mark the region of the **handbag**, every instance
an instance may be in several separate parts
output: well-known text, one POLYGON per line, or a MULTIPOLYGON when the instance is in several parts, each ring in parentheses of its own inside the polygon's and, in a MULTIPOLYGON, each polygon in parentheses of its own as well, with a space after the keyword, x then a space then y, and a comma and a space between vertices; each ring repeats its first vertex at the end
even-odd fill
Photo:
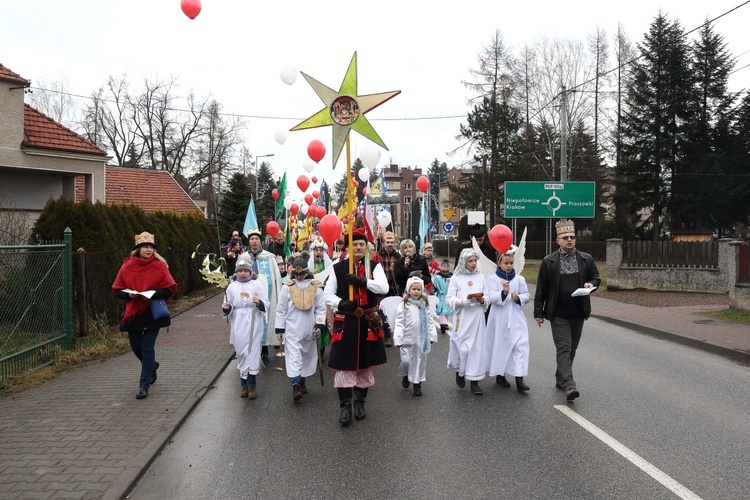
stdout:
POLYGON ((166 318, 170 318, 170 312, 164 299, 153 299, 149 301, 150 309, 154 320, 158 320, 166 318))

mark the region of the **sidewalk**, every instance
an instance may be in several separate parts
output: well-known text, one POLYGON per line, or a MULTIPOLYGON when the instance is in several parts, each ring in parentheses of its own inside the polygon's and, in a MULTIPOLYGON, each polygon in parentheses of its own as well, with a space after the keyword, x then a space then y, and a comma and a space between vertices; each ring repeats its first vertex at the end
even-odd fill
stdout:
MULTIPOLYGON (((135 399, 139 366, 133 355, 129 354, 73 369, 40 387, 0 399, 0 499, 51 498, 115 499, 123 498, 202 397, 233 356, 233 348, 228 343, 228 325, 220 316, 221 294, 173 318, 169 333, 162 331, 157 342, 157 358, 161 364, 158 381, 149 392, 149 397, 140 401, 135 399)), ((694 314, 696 308, 648 308, 597 297, 592 296, 593 316, 649 334, 748 362, 750 358, 750 328, 746 325, 727 323, 694 314)))

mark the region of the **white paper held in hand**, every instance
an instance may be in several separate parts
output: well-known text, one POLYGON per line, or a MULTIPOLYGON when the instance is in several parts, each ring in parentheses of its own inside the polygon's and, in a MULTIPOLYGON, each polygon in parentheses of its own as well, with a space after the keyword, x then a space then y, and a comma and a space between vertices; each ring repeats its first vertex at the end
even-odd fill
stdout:
POLYGON ((137 291, 129 289, 123 289, 122 291, 129 294, 137 294, 149 299, 154 295, 156 291, 155 290, 137 291))
POLYGON ((597 287, 593 286, 595 287, 585 288, 579 288, 574 291, 571 295, 573 297, 581 296, 585 296, 591 294, 597 287))

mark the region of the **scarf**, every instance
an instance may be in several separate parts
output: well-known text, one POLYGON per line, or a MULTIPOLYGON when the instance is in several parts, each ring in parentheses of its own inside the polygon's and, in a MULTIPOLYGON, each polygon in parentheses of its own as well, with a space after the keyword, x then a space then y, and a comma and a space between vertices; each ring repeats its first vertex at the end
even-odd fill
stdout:
POLYGON ((426 354, 430 352, 429 329, 429 323, 427 312, 427 308, 425 305, 424 300, 420 299, 415 299, 410 296, 407 300, 408 304, 414 305, 419 308, 420 322, 420 338, 419 336, 420 349, 422 353, 426 354))
POLYGON ((515 278, 516 274, 514 269, 509 273, 507 273, 503 272, 499 266, 496 270, 495 274, 502 279, 507 281, 511 281, 515 278))
MULTIPOLYGON (((167 289, 174 295, 179 287, 169 272, 167 265, 155 258, 143 259, 131 255, 124 261, 112 286, 113 290, 131 289, 139 292, 148 290, 167 289)), ((128 323, 131 319, 145 311, 149 306, 149 300, 128 300, 125 307, 125 311, 121 320, 122 324, 128 323)), ((168 304, 171 299, 167 299, 168 304)))

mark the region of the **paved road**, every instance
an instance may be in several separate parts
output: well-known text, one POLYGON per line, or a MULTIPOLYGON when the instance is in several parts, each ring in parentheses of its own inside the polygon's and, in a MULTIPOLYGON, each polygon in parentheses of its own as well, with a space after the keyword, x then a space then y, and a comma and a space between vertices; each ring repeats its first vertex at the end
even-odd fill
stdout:
POLYGON ((378 383, 368 397, 368 418, 343 429, 337 424, 337 401, 329 379, 324 389, 312 383, 310 394, 298 405, 293 404, 285 375, 269 368, 259 378, 259 399, 254 401, 241 400, 235 367, 230 364, 143 477, 129 498, 468 498, 745 498, 750 470, 750 420, 746 409, 750 394, 750 369, 731 360, 648 336, 594 318, 587 322, 575 369, 582 397, 570 405, 553 386, 554 354, 548 324, 540 329, 530 319, 532 354, 527 396, 484 380, 485 395, 478 397, 456 387, 445 365, 448 344, 444 336, 432 350, 423 397, 417 399, 401 387, 396 373, 397 351, 389 348, 390 362, 376 371, 378 383))

